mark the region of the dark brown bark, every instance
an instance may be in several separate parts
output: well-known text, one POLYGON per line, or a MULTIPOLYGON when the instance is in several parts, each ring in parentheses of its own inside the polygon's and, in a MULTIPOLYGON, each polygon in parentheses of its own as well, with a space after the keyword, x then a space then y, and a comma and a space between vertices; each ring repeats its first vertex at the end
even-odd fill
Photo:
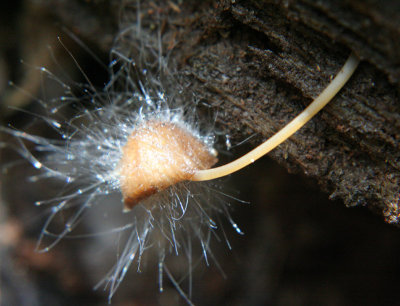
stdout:
POLYGON ((384 4, 371 1, 236 1, 220 1, 209 5, 215 9, 208 8, 196 23, 189 24, 183 37, 181 49, 177 49, 177 57, 186 59, 181 65, 192 75, 193 89, 218 111, 218 120, 238 141, 254 133, 263 136, 249 140, 254 146, 277 131, 296 115, 318 95, 340 68, 352 51, 363 60, 355 75, 338 95, 321 113, 290 139, 269 155, 292 172, 299 172, 316 179, 322 188, 334 199, 341 198, 347 206, 363 205, 382 213, 388 222, 397 222, 399 214, 400 150, 400 124, 399 79, 400 73, 398 45, 400 8, 396 1, 388 1, 384 4))

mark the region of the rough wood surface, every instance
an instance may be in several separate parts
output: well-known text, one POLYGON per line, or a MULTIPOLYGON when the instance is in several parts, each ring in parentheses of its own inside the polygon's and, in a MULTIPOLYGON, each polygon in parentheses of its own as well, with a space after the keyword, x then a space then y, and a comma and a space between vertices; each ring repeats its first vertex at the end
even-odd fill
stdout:
MULTIPOLYGON (((249 140, 253 145, 270 136, 296 115, 319 94, 344 63, 351 51, 355 52, 363 61, 354 76, 334 100, 313 121, 269 155, 292 172, 300 172, 317 180, 322 189, 330 193, 331 198, 341 198, 347 206, 364 205, 383 214, 388 222, 397 222, 399 214, 400 149, 399 52, 399 6, 389 1, 385 5, 372 1, 287 1, 266 1, 221 1, 209 4, 208 10, 186 28, 177 57, 185 59, 181 65, 192 77, 192 88, 220 114, 217 119, 238 141, 254 133, 263 136, 249 140)), ((256 169, 262 173, 268 169, 256 169)))

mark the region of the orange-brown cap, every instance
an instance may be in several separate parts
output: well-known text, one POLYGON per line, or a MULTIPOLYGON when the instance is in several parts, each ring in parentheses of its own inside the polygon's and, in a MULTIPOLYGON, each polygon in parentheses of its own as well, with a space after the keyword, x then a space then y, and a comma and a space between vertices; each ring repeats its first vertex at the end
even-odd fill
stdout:
POLYGON ((190 179, 196 171, 210 168, 217 162, 217 158, 211 153, 209 148, 196 137, 185 129, 173 123, 154 120, 143 124, 130 135, 127 143, 123 148, 123 155, 119 163, 120 185, 124 200, 125 209, 129 210, 139 202, 149 196, 165 189, 179 182, 190 179))

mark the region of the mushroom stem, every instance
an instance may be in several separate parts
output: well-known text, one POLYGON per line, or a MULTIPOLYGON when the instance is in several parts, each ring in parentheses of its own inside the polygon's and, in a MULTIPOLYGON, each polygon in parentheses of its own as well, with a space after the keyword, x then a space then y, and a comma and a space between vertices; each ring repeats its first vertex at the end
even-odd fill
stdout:
POLYGON ((225 165, 205 170, 199 170, 192 176, 190 180, 195 181, 204 181, 219 178, 233 173, 247 166, 271 151, 291 136, 303 126, 324 107, 325 107, 347 82, 350 78, 357 67, 359 63, 359 59, 352 53, 342 68, 331 82, 313 102, 302 112, 277 133, 260 145, 245 155, 225 165))

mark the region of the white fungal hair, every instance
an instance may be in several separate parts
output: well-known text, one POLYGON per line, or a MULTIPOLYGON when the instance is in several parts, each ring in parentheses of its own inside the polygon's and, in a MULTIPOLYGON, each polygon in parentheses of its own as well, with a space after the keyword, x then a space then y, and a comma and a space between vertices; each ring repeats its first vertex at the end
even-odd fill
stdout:
POLYGON ((111 231, 121 233, 120 244, 125 238, 125 244, 117 257, 117 261, 97 287, 103 286, 109 291, 109 301, 123 280, 129 268, 135 260, 139 271, 143 255, 151 248, 158 254, 160 288, 162 292, 162 274, 166 273, 184 299, 191 304, 192 243, 201 245, 203 259, 208 264, 210 258, 218 265, 210 248, 210 242, 213 237, 222 237, 228 243, 221 222, 221 215, 227 218, 237 232, 242 233, 230 215, 230 202, 237 200, 225 194, 211 183, 203 182, 181 182, 155 194, 142 201, 128 212, 123 212, 118 166, 124 146, 133 132, 152 119, 175 124, 201 141, 210 152, 214 151, 215 136, 213 123, 200 123, 196 98, 187 101, 186 88, 175 80, 173 69, 168 66, 163 53, 161 37, 153 37, 144 30, 139 19, 136 24, 127 27, 119 33, 112 50, 109 67, 110 79, 103 89, 96 89, 87 78, 87 85, 66 84, 46 68, 39 68, 42 75, 56 82, 65 89, 65 95, 55 100, 37 100, 45 111, 45 115, 36 115, 58 133, 59 137, 50 139, 9 127, 0 127, 0 131, 13 135, 18 144, 11 146, 41 173, 30 178, 31 181, 57 180, 61 186, 58 196, 36 202, 36 204, 50 206, 51 212, 39 237, 38 248, 40 252, 47 252, 75 229, 85 215, 99 209, 98 203, 107 202, 100 209, 112 209, 116 206, 120 208, 121 219, 127 222, 111 231), (189 291, 185 293, 166 266, 165 261, 168 255, 185 256, 188 264, 189 291), (72 104, 80 110, 71 119, 63 118, 60 110, 72 104), (64 219, 64 227, 56 233, 52 228, 59 217, 64 219), (81 97, 73 96, 76 88, 80 89, 81 97), (32 143, 28 149, 26 142, 32 143))

